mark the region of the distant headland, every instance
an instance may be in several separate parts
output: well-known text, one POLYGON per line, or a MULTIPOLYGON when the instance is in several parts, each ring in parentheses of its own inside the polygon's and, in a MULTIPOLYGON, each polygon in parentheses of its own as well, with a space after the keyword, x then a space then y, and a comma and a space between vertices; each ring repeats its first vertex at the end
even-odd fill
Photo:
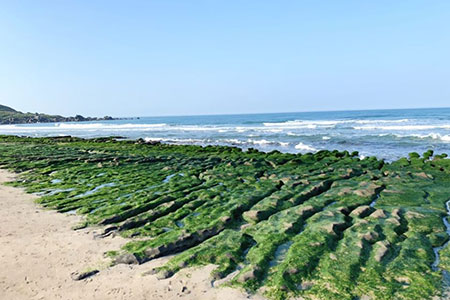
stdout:
POLYGON ((71 117, 66 117, 58 115, 51 115, 40 113, 29 113, 31 112, 24 113, 16 110, 10 107, 0 104, 0 124, 15 124, 38 123, 65 122, 75 122, 90 121, 113 120, 117 119, 110 116, 106 116, 101 118, 95 117, 86 117, 78 115, 71 117))

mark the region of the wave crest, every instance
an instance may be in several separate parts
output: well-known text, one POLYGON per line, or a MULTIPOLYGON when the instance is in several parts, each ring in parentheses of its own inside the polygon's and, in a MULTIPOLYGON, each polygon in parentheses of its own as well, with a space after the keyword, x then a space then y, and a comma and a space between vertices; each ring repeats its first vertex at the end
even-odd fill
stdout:
POLYGON ((305 144, 301 142, 299 143, 295 146, 295 149, 303 151, 317 151, 317 149, 311 146, 305 144))
POLYGON ((404 125, 378 126, 354 126, 353 129, 358 130, 387 130, 404 131, 421 130, 442 129, 450 129, 450 124, 444 124, 440 125, 404 125))

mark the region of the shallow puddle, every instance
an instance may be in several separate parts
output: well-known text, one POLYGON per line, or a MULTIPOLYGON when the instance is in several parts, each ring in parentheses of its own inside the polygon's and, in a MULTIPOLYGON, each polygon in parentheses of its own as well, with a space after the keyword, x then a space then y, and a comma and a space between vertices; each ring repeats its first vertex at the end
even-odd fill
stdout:
POLYGON ((292 241, 289 241, 284 243, 279 246, 278 247, 274 254, 274 259, 268 263, 271 268, 281 263, 284 259, 290 247, 293 243, 292 241))
MULTIPOLYGON (((439 253, 443 248, 447 247, 450 241, 445 242, 443 245, 438 247, 434 247, 433 250, 435 254, 435 260, 432 265, 433 270, 436 271, 439 269, 438 266, 440 262, 440 258, 439 253)), ((449 199, 446 203, 447 214, 446 216, 442 218, 442 220, 446 228, 446 232, 450 237, 450 225, 447 219, 448 216, 450 216, 450 201, 449 199)))
POLYGON ((106 187, 114 187, 115 185, 115 183, 111 182, 112 183, 108 183, 100 185, 91 190, 84 193, 76 196, 78 198, 79 198, 91 195, 95 193, 99 190, 106 187))

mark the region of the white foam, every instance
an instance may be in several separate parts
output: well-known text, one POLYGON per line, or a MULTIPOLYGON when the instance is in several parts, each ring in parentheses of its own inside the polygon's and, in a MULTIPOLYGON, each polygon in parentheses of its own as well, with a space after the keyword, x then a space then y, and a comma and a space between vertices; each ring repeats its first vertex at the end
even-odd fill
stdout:
MULTIPOLYGON (((0 125, 0 130, 25 132, 32 131, 46 131, 51 132, 55 131, 59 132, 64 131, 136 131, 209 131, 222 132, 235 131, 242 132, 256 128, 220 126, 202 125, 169 125, 165 123, 159 123, 153 124, 149 123, 143 124, 118 124, 96 123, 48 123, 50 124, 28 125, 0 125)), ((264 129, 261 125, 260 129, 264 129)))
POLYGON ((429 134, 422 135, 418 134, 414 134, 410 136, 412 136, 423 139, 432 138, 430 139, 439 140, 445 142, 450 142, 450 135, 443 135, 436 133, 431 133, 429 134))
POLYGON ((283 147, 287 147, 289 146, 289 142, 274 141, 264 140, 266 139, 256 140, 249 139, 248 138, 247 143, 261 146, 272 145, 279 145, 283 147))
POLYGON ((364 124, 381 123, 402 123, 409 122, 412 120, 408 119, 402 119, 398 120, 363 120, 347 121, 350 123, 364 124))
POLYGON ((449 135, 445 135, 437 133, 421 134, 406 134, 388 133, 384 133, 376 135, 381 137, 386 136, 393 136, 401 138, 409 138, 413 137, 421 139, 430 139, 439 140, 445 142, 450 142, 450 133, 449 135))
POLYGON ((235 130, 240 133, 247 131, 248 129, 244 127, 236 127, 235 130))
POLYGON ((256 145, 260 146, 273 145, 279 145, 283 147, 288 147, 290 142, 284 142, 272 141, 264 139, 253 139, 241 140, 233 138, 227 139, 220 139, 216 140, 208 139, 200 139, 184 138, 186 139, 178 138, 172 138, 150 137, 146 137, 143 139, 147 142, 156 141, 160 142, 173 143, 187 143, 204 144, 209 143, 220 144, 243 145, 256 145))
POLYGON ((357 126, 353 127, 353 129, 360 130, 395 130, 399 131, 401 130, 405 131, 420 130, 442 129, 450 129, 450 124, 444 124, 442 125, 402 125, 380 126, 357 126))
POLYGON ((124 124, 117 124, 95 123, 79 123, 75 124, 71 123, 58 123, 54 125, 54 126, 58 128, 65 129, 122 129, 147 128, 164 127, 168 125, 164 123, 152 124, 130 124, 132 123, 124 124))
POLYGON ((203 139, 185 138, 175 138, 173 139, 167 139, 167 142, 172 143, 185 143, 189 144, 194 143, 199 143, 203 144, 204 143, 208 143, 211 141, 207 139, 203 139))
POLYGON ((285 133, 289 136, 300 136, 298 134, 291 132, 290 132, 285 133))
POLYGON ((203 139, 183 138, 171 138, 151 137, 146 137, 143 139, 147 142, 154 141, 160 142, 175 143, 189 143, 187 144, 194 143, 207 143, 211 141, 207 139, 203 139))
POLYGON ((348 120, 296 120, 281 122, 269 122, 263 123, 264 126, 269 127, 273 127, 296 128, 305 128, 314 129, 318 127, 323 127, 328 128, 333 127, 339 124, 370 124, 401 123, 410 122, 410 119, 378 120, 367 120, 352 119, 348 120))
POLYGON ((20 128, 19 126, 15 125, 0 125, 0 129, 8 130, 12 130, 20 128))
POLYGON ((446 142, 450 142, 450 135, 445 135, 440 137, 441 140, 446 142))
POLYGON ((328 136, 324 136, 323 135, 322 140, 329 140, 332 138, 328 136))
POLYGON ((258 145, 265 145, 272 144, 275 143, 264 139, 260 140, 256 140, 248 139, 248 143, 258 145))
POLYGON ((318 125, 333 127, 335 124, 330 123, 330 124, 326 123, 316 122, 296 121, 285 121, 287 122, 273 123, 264 123, 262 124, 266 127, 275 127, 286 129, 316 129, 318 125))
POLYGON ((301 143, 298 143, 295 147, 295 149, 305 151, 317 151, 317 149, 315 148, 300 142, 301 143))
POLYGON ((0 126, 0 130, 28 131, 44 130, 47 131, 56 131, 79 130, 122 130, 145 129, 160 128, 164 128, 168 125, 164 123, 154 124, 118 124, 96 123, 50 123, 46 125, 40 123, 38 126, 32 125, 4 125, 0 126))
POLYGON ((219 140, 220 142, 227 143, 235 145, 241 145, 245 143, 245 142, 242 141, 237 139, 222 139, 224 140, 219 140))
POLYGON ((165 138, 153 137, 146 137, 145 136, 144 141, 148 142, 157 141, 157 142, 165 140, 163 139, 165 138))

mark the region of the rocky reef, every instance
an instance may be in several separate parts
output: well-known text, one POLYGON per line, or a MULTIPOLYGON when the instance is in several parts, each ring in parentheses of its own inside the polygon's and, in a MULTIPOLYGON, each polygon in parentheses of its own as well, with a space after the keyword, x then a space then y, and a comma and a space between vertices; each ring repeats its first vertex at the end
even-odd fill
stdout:
POLYGON ((58 115, 51 115, 39 113, 24 113, 13 109, 7 106, 0 105, 0 124, 15 124, 38 123, 63 122, 74 122, 89 121, 110 120, 114 120, 114 117, 106 116, 102 118, 92 117, 84 117, 80 115, 77 115, 73 117, 65 117, 58 115))
POLYGON ((272 299, 299 297, 307 299, 429 299, 442 294, 443 272, 449 271, 450 251, 447 246, 448 202, 450 198, 450 163, 445 154, 435 155, 431 150, 423 154, 411 153, 409 157, 389 163, 372 156, 360 159, 357 152, 321 151, 316 153, 296 154, 273 152, 265 153, 252 149, 245 151, 235 147, 174 145, 102 138, 86 140, 72 137, 46 138, 22 138, 11 136, 0 136, 0 166, 20 173, 19 179, 12 183, 40 196, 39 204, 60 211, 85 215, 85 221, 77 227, 102 226, 104 235, 119 234, 131 240, 121 249, 108 253, 114 264, 141 264, 159 257, 175 254, 164 266, 153 270, 161 279, 170 277, 185 267, 213 264, 218 266, 211 275, 213 281, 228 277, 230 285, 260 292, 272 299))

